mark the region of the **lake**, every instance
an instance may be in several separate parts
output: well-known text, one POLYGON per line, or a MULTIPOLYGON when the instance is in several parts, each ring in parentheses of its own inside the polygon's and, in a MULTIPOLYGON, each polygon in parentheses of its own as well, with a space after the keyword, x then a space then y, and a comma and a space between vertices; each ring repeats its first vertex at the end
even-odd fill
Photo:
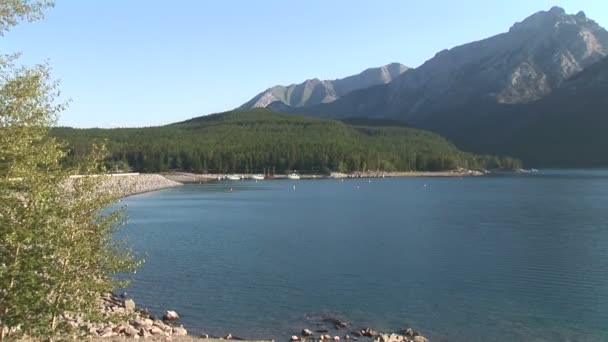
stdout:
POLYGON ((405 178, 395 179, 240 181, 203 185, 191 185, 125 198, 129 223, 123 231, 135 251, 146 259, 127 291, 140 307, 147 307, 157 315, 168 309, 179 311, 182 323, 194 334, 233 335, 249 338, 274 338, 282 340, 304 328, 317 329, 316 322, 324 316, 336 317, 361 328, 369 326, 386 332, 412 326, 434 341, 490 341, 494 340, 587 341, 608 340, 608 170, 557 170, 528 174, 512 174, 464 178, 405 178))

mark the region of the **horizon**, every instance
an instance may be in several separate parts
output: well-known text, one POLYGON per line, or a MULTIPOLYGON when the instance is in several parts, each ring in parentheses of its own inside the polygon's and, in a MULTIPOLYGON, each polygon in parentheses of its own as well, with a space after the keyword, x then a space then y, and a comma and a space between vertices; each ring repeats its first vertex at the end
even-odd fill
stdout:
POLYGON ((381 7, 376 4, 354 4, 344 1, 325 3, 319 0, 291 6, 291 11, 283 8, 277 0, 264 7, 250 3, 228 2, 217 4, 182 1, 179 6, 157 2, 124 4, 117 0, 100 3, 86 3, 58 0, 43 21, 21 25, 5 35, 4 53, 23 52, 21 61, 28 65, 48 61, 53 71, 53 77, 61 82, 62 100, 71 99, 70 107, 61 114, 58 125, 80 128, 95 127, 103 128, 156 126, 234 109, 271 86, 299 83, 312 78, 331 80, 357 74, 366 69, 396 62, 415 69, 440 51, 505 32, 514 24, 537 12, 559 6, 571 14, 581 11, 604 27, 608 20, 608 6, 595 1, 539 1, 534 4, 522 0, 499 5, 472 0, 457 4, 437 2, 418 4, 385 1, 381 7), (499 18, 487 14, 499 12, 499 18))

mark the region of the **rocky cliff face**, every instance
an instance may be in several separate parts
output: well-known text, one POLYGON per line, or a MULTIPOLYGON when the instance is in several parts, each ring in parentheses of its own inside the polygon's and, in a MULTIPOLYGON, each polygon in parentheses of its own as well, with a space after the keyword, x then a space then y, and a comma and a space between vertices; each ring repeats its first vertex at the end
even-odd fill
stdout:
POLYGON ((299 84, 295 84, 287 86, 274 86, 259 94, 240 107, 244 109, 255 108, 271 108, 279 110, 295 107, 302 107, 325 103, 330 103, 350 92, 380 84, 385 84, 390 82, 400 75, 407 71, 408 67, 398 63, 393 63, 377 68, 370 68, 357 75, 330 81, 326 80, 312 79, 299 84))
POLYGON ((403 74, 390 83, 350 93, 331 103, 308 108, 303 111, 325 117, 344 117, 348 116, 385 117, 415 122, 433 118, 429 114, 449 108, 460 107, 481 102, 512 104, 528 103, 539 99, 548 94, 565 80, 608 54, 608 32, 581 12, 572 16, 557 6, 547 11, 541 11, 514 25, 508 32, 479 41, 442 51, 421 66, 403 74))

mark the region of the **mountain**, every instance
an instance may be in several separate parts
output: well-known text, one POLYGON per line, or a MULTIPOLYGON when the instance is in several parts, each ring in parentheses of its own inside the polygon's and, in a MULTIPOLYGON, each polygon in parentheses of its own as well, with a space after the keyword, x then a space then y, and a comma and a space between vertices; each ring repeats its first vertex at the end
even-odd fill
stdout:
POLYGON ((248 110, 239 110, 200 117, 167 126, 140 128, 90 129, 56 128, 51 131, 53 135, 67 142, 70 149, 68 164, 74 164, 86 156, 92 142, 98 140, 105 140, 110 154, 110 167, 118 166, 122 170, 127 165, 136 171, 157 172, 172 169, 215 172, 220 173, 261 172, 266 168, 275 168, 278 173, 296 169, 303 172, 312 172, 380 170, 445 170, 460 167, 511 168, 520 166, 518 161, 508 158, 480 156, 462 152, 447 140, 431 132, 400 126, 385 127, 378 124, 368 125, 363 119, 349 124, 341 122, 273 112, 267 109, 248 110))
POLYGON ((357 90, 367 88, 376 85, 389 83, 400 75, 406 72, 410 68, 398 63, 392 63, 381 67, 367 69, 359 74, 341 79, 331 80, 327 80, 311 79, 299 84, 294 84, 287 86, 274 86, 259 94, 249 101, 241 106, 240 109, 261 108, 271 108, 279 110, 287 110, 292 107, 294 108, 332 102, 344 95, 357 90))
MULTIPOLYGON (((481 149, 474 139, 470 139, 468 145, 476 146, 475 150, 508 153, 524 159, 530 164, 558 166, 608 166, 608 134, 608 77, 608 57, 607 57, 570 78, 550 94, 534 103, 517 106, 497 106, 492 112, 492 118, 479 110, 474 116, 478 124, 487 130, 479 137, 490 142, 486 148, 481 149)), ((462 125, 452 122, 454 129, 463 132, 472 132, 470 125, 462 125)), ((460 140, 466 143, 466 138, 460 140)))
POLYGON ((353 92, 331 103, 290 110, 315 116, 334 118, 360 117, 402 120, 415 127, 434 131, 456 143, 460 148, 478 153, 493 153, 513 155, 532 165, 580 166, 591 165, 608 165, 608 157, 598 158, 597 150, 608 147, 603 136, 608 127, 602 107, 606 108, 602 93, 607 94, 604 79, 608 49, 608 32, 583 13, 568 14, 558 6, 546 11, 541 11, 512 26, 509 31, 486 39, 442 51, 418 68, 411 70, 389 83, 353 92))
POLYGON ((413 122, 425 122, 432 118, 431 113, 451 108, 484 102, 511 104, 529 103, 545 96, 567 79, 608 54, 608 32, 581 12, 574 15, 566 14, 562 8, 554 7, 547 11, 541 11, 512 26, 509 31, 483 40, 441 51, 418 68, 408 71, 389 83, 352 92, 333 102, 295 110, 318 116, 335 118, 357 116, 393 118, 413 122))

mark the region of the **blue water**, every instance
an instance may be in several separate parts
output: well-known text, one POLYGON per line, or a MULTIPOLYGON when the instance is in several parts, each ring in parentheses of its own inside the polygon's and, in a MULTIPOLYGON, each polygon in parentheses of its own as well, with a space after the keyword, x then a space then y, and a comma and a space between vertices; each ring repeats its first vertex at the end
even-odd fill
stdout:
POLYGON ((134 284, 126 291, 138 304, 158 314, 169 308, 181 313, 181 322, 193 333, 228 334, 252 338, 272 337, 282 339, 307 327, 314 330, 316 319, 327 314, 350 322, 353 327, 372 327, 386 332, 412 326, 434 341, 482 341, 505 340, 564 341, 608 341, 608 171, 551 171, 534 174, 463 178, 419 178, 355 180, 244 181, 169 189, 126 198, 130 222, 124 231, 135 251, 147 260, 134 277, 134 284))

